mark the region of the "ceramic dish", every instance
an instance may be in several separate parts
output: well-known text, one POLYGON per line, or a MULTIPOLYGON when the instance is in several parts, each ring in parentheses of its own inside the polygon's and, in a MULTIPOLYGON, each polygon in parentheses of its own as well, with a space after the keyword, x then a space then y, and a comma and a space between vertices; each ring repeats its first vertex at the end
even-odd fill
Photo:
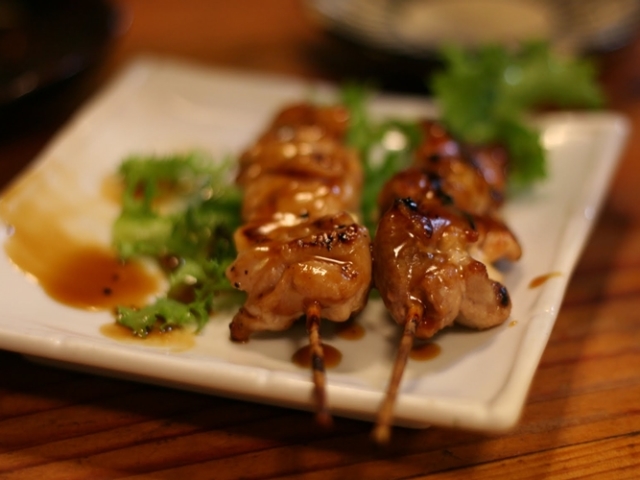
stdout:
MULTIPOLYGON (((533 376, 559 310, 565 288, 596 217, 629 128, 623 118, 611 113, 573 114, 548 115, 538 120, 550 161, 550 178, 527 194, 510 199, 505 208, 506 219, 522 242, 524 256, 521 262, 505 268, 505 280, 514 304, 512 318, 500 327, 481 332, 452 328, 434 337, 442 352, 430 361, 410 361, 398 397, 395 423, 419 428, 432 424, 492 431, 507 429, 517 422, 533 376), (532 280, 549 275, 537 288, 530 288, 532 280)), ((203 149, 218 157, 239 152, 254 139, 274 112, 289 101, 332 96, 332 86, 310 84, 287 78, 215 70, 165 59, 143 58, 130 65, 104 91, 83 108, 0 199, 0 212, 28 207, 33 219, 33 228, 42 230, 42 235, 55 235, 37 222, 42 219, 73 236, 109 246, 110 227, 120 207, 104 195, 104 181, 127 155, 203 149)), ((187 349, 117 341, 101 333, 101 327, 114 322, 110 313, 75 309, 52 300, 33 280, 18 270, 4 253, 0 257, 0 348, 60 365, 191 390, 302 409, 312 409, 310 373, 291 363, 292 354, 307 341, 303 325, 282 333, 260 337, 245 344, 231 343, 228 337, 229 315, 216 315, 187 349)), ((366 332, 360 340, 348 340, 337 334, 327 322, 322 326, 324 341, 343 352, 342 363, 328 371, 328 398, 335 415, 372 420, 381 400, 401 330, 388 319, 380 303, 373 300, 358 320, 366 332)), ((424 98, 379 96, 372 104, 373 114, 408 118, 435 115, 432 105, 424 98)), ((3 244, 12 230, 6 224, 0 230, 3 244)))

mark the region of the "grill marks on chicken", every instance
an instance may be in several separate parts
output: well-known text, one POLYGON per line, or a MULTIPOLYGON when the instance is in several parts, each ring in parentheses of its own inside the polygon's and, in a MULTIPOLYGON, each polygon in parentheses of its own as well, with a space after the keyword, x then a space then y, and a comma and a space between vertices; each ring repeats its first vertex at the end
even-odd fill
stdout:
MULTIPOLYGON (((498 208, 503 204, 507 179, 506 175, 508 158, 505 148, 499 145, 469 146, 456 141, 446 129, 436 121, 427 120, 422 122, 423 142, 416 151, 415 160, 416 166, 429 168, 441 160, 450 160, 463 168, 466 166, 469 172, 473 171, 482 178, 488 187, 492 205, 494 209, 498 208)), ((486 198, 481 203, 485 204, 486 198)), ((465 208, 462 204, 459 208, 465 208)))
POLYGON ((367 229, 355 222, 352 212, 358 212, 363 173, 361 164, 355 152, 344 145, 343 141, 348 123, 348 113, 343 107, 318 107, 307 104, 289 106, 278 114, 257 142, 242 155, 237 181, 244 189, 242 216, 246 223, 234 235, 238 256, 226 273, 233 286, 247 293, 247 299, 230 323, 231 339, 246 342, 254 332, 286 330, 301 317, 306 317, 312 354, 312 369, 318 422, 325 425, 331 422, 326 400, 323 352, 319 334, 320 318, 342 323, 364 308, 371 285, 371 241, 367 229))
POLYGON ((454 207, 426 201, 419 204, 408 198, 395 202, 382 218, 379 224, 373 248, 374 268, 374 283, 382 295, 385 305, 396 322, 403 325, 409 317, 417 317, 416 334, 417 338, 429 338, 440 330, 456 321, 475 328, 487 328, 501 323, 509 316, 511 303, 504 287, 497 282, 489 279, 485 265, 469 255, 470 247, 478 241, 479 234, 470 218, 458 213, 454 207))
POLYGON ((231 339, 238 341, 246 341, 252 333, 260 331, 279 331, 288 329, 296 320, 305 315, 308 305, 313 302, 318 303, 320 317, 333 321, 345 321, 365 306, 371 280, 370 240, 367 229, 353 222, 351 215, 341 213, 322 217, 316 220, 304 221, 296 225, 247 225, 236 232, 237 244, 246 246, 239 251, 237 259, 229 268, 227 275, 235 287, 247 292, 247 300, 231 322, 231 339))
POLYGON ((504 195, 505 173, 503 158, 488 149, 471 151, 460 146, 435 122, 424 122, 424 143, 416 153, 414 165, 394 176, 384 187, 379 198, 380 208, 384 213, 380 219, 373 244, 373 273, 374 283, 393 319, 405 329, 386 395, 380 408, 373 438, 384 443, 389 439, 393 406, 414 337, 426 339, 455 322, 471 328, 486 329, 503 323, 511 313, 511 302, 507 290, 500 282, 490 278, 487 265, 501 259, 512 261, 519 259, 522 252, 516 237, 497 215, 504 195))

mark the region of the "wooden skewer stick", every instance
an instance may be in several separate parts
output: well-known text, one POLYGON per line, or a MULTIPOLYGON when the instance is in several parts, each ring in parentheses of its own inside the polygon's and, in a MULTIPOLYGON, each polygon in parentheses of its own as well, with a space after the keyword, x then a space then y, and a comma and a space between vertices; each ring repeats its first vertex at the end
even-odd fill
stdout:
POLYGON ((389 442, 394 407, 399 387, 408 359, 413 343, 418 322, 421 316, 420 308, 415 307, 411 307, 408 313, 399 347, 396 356, 389 384, 387 388, 386 395, 378 411, 376 425, 372 433, 372 438, 379 444, 385 444, 389 442))
POLYGON ((309 336, 311 359, 312 376, 314 384, 314 393, 316 404, 316 419, 319 425, 324 427, 328 427, 332 425, 332 418, 327 405, 326 382, 326 378, 324 356, 324 352, 320 337, 320 306, 318 302, 314 302, 307 308, 306 317, 306 323, 309 336))

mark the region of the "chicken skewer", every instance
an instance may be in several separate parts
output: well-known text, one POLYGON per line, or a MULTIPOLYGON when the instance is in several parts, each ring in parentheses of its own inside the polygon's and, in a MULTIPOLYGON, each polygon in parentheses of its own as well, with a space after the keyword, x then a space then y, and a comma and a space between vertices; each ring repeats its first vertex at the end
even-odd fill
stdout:
POLYGON ((385 397, 381 404, 372 437, 380 444, 388 441, 396 397, 414 338, 426 339, 455 321, 471 328, 489 328, 505 321, 510 314, 511 304, 506 288, 497 281, 490 279, 486 265, 473 257, 481 257, 487 264, 502 258, 517 260, 522 253, 514 234, 494 215, 501 202, 500 179, 489 185, 481 170, 461 156, 459 147, 443 133, 431 135, 436 127, 428 122, 424 144, 417 151, 415 166, 398 174, 387 183, 380 196, 380 206, 385 212, 379 223, 373 245, 373 269, 374 283, 392 317, 404 330, 385 397))
POLYGON ((321 318, 339 322, 346 321, 365 306, 371 283, 370 237, 367 230, 355 222, 350 212, 358 210, 363 171, 355 153, 342 144, 348 118, 341 107, 318 108, 303 104, 284 109, 273 122, 271 127, 241 158, 238 182, 244 188, 243 217, 247 223, 237 231, 234 238, 238 254, 236 261, 227 269, 227 276, 235 287, 247 292, 247 299, 230 324, 231 338, 236 341, 247 341, 250 335, 259 331, 279 331, 287 329, 301 317, 306 317, 312 356, 312 369, 317 415, 320 424, 329 424, 331 420, 326 400, 326 382, 323 351, 319 330, 321 318))
POLYGON ((228 269, 227 274, 235 287, 247 292, 247 299, 230 324, 231 338, 236 341, 246 341, 253 333, 263 331, 281 331, 289 328, 302 316, 306 316, 312 350, 312 365, 318 408, 319 420, 326 418, 325 407, 323 352, 320 343, 318 330, 321 317, 330 321, 343 322, 361 310, 366 303, 371 282, 370 238, 365 228, 353 222, 350 215, 342 213, 323 217, 313 221, 304 221, 296 225, 281 225, 271 230, 267 227, 262 227, 263 233, 253 231, 249 228, 242 229, 235 235, 245 237, 236 243, 248 243, 247 237, 251 238, 254 246, 240 251, 236 260, 228 269))

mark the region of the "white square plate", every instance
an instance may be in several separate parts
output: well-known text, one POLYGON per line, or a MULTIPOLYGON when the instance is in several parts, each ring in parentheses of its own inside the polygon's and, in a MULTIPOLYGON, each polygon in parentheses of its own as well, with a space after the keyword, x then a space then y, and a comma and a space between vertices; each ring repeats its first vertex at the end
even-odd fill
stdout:
MULTIPOLYGON (((555 114, 539 119, 549 157, 550 178, 525 195, 508 200, 504 217, 523 243, 524 259, 507 269, 504 279, 513 300, 512 318, 502 326, 482 332, 451 328, 435 337, 442 353, 430 361, 409 361, 396 406, 396 424, 421 428, 430 424, 499 432, 516 424, 532 378, 556 318, 568 280, 594 222, 628 132, 627 122, 618 115, 607 112, 587 114, 555 114), (536 289, 528 287, 533 278, 552 273, 558 273, 536 289)), ((133 153, 170 153, 201 148, 217 156, 239 152, 254 139, 274 112, 287 102, 332 94, 332 87, 283 78, 213 70, 165 59, 142 58, 130 65, 112 84, 72 120, 1 199, 3 208, 20 208, 21 202, 34 202, 43 215, 55 215, 76 234, 109 245, 110 228, 119 208, 100 193, 105 178, 113 174, 122 160, 133 153)), ((109 313, 74 309, 52 300, 2 253, 0 257, 0 348, 71 367, 203 392, 304 409, 312 409, 310 373, 293 365, 290 355, 306 342, 303 327, 237 345, 228 339, 229 316, 215 315, 191 348, 184 351, 120 342, 100 334, 100 327, 114 321, 109 313)), ((344 353, 341 364, 328 371, 328 395, 333 414, 372 420, 382 398, 400 331, 386 316, 380 302, 372 302, 359 318, 366 331, 364 338, 352 342, 334 334, 326 321, 322 327, 324 340, 344 353)), ((401 117, 432 116, 435 112, 426 99, 382 96, 372 103, 374 114, 401 117)), ((1 229, 0 241, 5 242, 9 227, 1 229)))

